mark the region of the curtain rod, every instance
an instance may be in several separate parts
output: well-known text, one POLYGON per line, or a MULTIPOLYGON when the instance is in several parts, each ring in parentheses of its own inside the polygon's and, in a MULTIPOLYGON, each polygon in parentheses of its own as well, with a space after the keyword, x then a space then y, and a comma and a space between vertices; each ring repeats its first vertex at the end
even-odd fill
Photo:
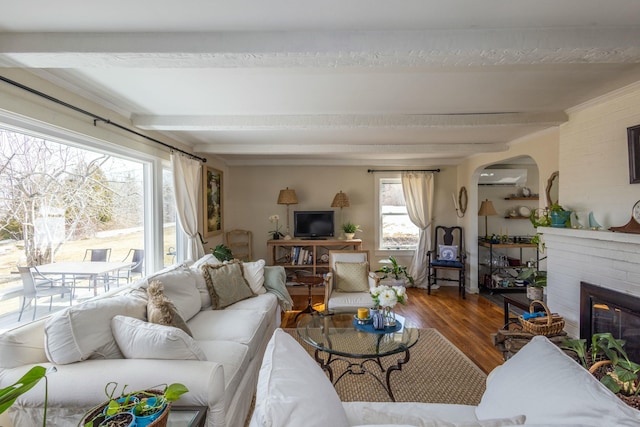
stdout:
POLYGON ((2 76, 0 76, 0 80, 26 91, 63 106, 93 118, 94 127, 100 121, 120 129, 161 145, 173 151, 177 151, 201 162, 206 163, 206 158, 200 157, 170 145, 114 122, 109 119, 104 118, 78 107, 44 93, 2 76))
POLYGON ((381 172, 438 172, 442 171, 438 168, 439 169, 433 169, 413 170, 380 170, 368 169, 367 171, 368 173, 381 172))

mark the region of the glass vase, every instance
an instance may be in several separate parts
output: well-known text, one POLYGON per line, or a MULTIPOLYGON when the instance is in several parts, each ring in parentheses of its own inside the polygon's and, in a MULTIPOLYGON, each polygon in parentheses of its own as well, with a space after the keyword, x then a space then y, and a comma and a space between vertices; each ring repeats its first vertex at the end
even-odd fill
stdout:
POLYGON ((384 322, 384 326, 387 327, 392 327, 396 325, 396 320, 395 313, 392 307, 384 307, 383 310, 384 322))

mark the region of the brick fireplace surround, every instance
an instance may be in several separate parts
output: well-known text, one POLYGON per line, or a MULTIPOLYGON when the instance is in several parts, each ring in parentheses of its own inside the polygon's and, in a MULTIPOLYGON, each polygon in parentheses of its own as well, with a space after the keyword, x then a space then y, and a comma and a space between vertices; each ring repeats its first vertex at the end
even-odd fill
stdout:
POLYGON ((543 234, 543 239, 546 245, 548 278, 547 295, 547 302, 550 309, 562 315, 566 322, 565 330, 571 336, 578 337, 580 323, 580 283, 585 282, 622 293, 640 297, 640 235, 605 231, 542 227, 537 230, 543 234))

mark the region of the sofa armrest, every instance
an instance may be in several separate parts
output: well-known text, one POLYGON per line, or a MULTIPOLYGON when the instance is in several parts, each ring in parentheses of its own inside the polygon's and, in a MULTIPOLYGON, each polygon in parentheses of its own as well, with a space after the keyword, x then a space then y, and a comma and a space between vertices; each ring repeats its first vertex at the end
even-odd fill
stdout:
MULTIPOLYGON (((137 359, 109 359, 107 360, 89 360, 77 363, 56 366, 57 371, 48 375, 48 407, 74 408, 88 410, 93 406, 106 401, 105 386, 112 381, 118 383, 117 394, 126 384, 126 391, 161 387, 173 383, 183 383, 189 390, 175 405, 180 406, 190 405, 207 406, 211 410, 218 406, 222 406, 225 394, 225 383, 223 365, 213 361, 180 360, 179 363, 175 360, 137 359)), ((18 405, 40 408, 44 406, 45 382, 41 381, 31 390, 17 399, 18 405)), ((3 371, 2 384, 17 380, 31 366, 24 366, 19 368, 3 371)))

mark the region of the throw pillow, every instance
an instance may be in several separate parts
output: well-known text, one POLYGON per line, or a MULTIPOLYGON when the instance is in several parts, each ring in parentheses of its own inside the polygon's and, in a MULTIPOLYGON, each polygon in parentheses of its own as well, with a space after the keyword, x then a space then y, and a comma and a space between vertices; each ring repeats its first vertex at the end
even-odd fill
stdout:
POLYGON ((349 263, 351 262, 340 262, 336 261, 334 265, 335 285, 334 289, 339 292, 369 292, 368 275, 369 268, 367 262, 349 263))
POLYGON ((173 303, 182 317, 185 321, 190 319, 200 311, 202 303, 196 282, 196 273, 184 264, 170 267, 148 277, 144 286, 145 288, 150 283, 155 280, 162 282, 165 294, 173 303))
POLYGON ((249 285, 254 294, 258 295, 266 293, 266 290, 263 285, 265 280, 264 273, 265 261, 263 259, 253 262, 242 262, 243 275, 245 279, 249 285))
POLYGON ((254 295, 249 285, 243 276, 241 262, 236 261, 219 265, 212 265, 206 264, 201 267, 211 298, 213 309, 222 309, 237 302, 253 296, 254 295))
POLYGON ((453 246, 443 245, 439 245, 439 260, 453 261, 457 259, 458 246, 454 245, 453 246))
POLYGON ((111 322, 112 331, 117 343, 125 358, 132 359, 156 359, 179 360, 208 360, 196 341, 179 328, 151 323, 125 316, 115 316, 111 322))
POLYGON ((111 327, 111 319, 117 315, 123 315, 140 319, 145 319, 147 302, 143 299, 130 295, 121 295, 87 301, 54 314, 47 319, 44 329, 45 341, 45 351, 49 361, 56 364, 67 364, 89 359, 119 359, 123 357, 112 334, 111 327))
POLYGON ((250 425, 261 426, 296 427, 309 424, 309 420, 322 420, 322 425, 335 426, 348 426, 349 422, 341 402, 333 386, 324 372, 295 339, 281 329, 276 329, 268 344, 259 374, 255 408, 250 425))
POLYGON ((518 414, 525 414, 527 424, 555 424, 560 420, 565 424, 592 426, 638 426, 640 421, 639 412, 626 405, 585 369, 543 336, 536 336, 517 353, 489 375, 486 390, 476 410, 476 416, 481 420, 514 416, 518 414), (530 395, 532 399, 522 398, 530 395), (534 398, 536 403, 531 405, 534 398))
POLYGON ((147 289, 148 294, 147 315, 148 322, 169 326, 173 326, 182 330, 190 336, 193 335, 184 320, 177 311, 175 306, 170 299, 165 296, 163 292, 163 286, 159 281, 155 280, 150 283, 147 289))

